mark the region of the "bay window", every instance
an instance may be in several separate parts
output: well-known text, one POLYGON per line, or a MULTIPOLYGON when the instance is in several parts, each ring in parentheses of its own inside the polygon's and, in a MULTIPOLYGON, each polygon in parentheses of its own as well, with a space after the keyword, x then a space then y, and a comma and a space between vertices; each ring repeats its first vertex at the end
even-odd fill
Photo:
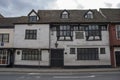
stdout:
POLYGON ((58 29, 57 30, 57 40, 72 40, 73 32, 70 26, 71 25, 60 25, 58 29))

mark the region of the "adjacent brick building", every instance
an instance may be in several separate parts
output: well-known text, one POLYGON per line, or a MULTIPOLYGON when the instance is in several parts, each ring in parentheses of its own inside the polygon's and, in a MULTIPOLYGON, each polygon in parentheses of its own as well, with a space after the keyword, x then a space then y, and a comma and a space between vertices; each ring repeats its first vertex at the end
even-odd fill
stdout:
POLYGON ((109 22, 109 33, 110 47, 111 57, 111 61, 112 67, 116 67, 120 66, 120 17, 119 19, 120 13, 120 9, 113 9, 107 8, 109 9, 100 9, 100 10, 105 17, 106 17, 109 22))

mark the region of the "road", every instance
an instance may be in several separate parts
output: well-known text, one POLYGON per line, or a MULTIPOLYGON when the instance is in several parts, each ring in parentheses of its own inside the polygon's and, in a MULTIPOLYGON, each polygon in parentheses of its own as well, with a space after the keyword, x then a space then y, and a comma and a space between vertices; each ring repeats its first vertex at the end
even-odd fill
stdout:
POLYGON ((120 72, 88 72, 74 73, 17 73, 13 72, 15 73, 9 72, 10 73, 4 72, 0 72, 0 80, 119 80, 120 78, 120 72))

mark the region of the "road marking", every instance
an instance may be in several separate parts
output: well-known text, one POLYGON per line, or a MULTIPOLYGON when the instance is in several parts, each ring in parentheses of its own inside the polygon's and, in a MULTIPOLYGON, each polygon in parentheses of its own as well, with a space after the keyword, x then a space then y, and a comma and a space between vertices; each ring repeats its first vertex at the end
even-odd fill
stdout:
POLYGON ((34 77, 38 79, 41 77, 39 76, 34 77))
POLYGON ((77 73, 26 73, 29 75, 72 75, 77 73))
POLYGON ((95 76, 96 75, 92 75, 90 76, 53 76, 53 78, 66 78, 64 79, 69 78, 75 79, 78 78, 94 78, 95 76))
POLYGON ((41 73, 39 73, 28 73, 28 75, 37 75, 41 73))
POLYGON ((26 76, 22 76, 18 78, 23 79, 26 78, 24 77, 26 76))
POLYGON ((102 74, 102 75, 106 74, 110 75, 108 74, 120 74, 120 72, 94 72, 89 74, 102 74))

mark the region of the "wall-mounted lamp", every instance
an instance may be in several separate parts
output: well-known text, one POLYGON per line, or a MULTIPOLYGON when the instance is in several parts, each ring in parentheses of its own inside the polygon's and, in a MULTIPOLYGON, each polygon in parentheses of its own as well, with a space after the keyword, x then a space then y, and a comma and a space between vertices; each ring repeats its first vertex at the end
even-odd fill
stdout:
POLYGON ((55 46, 57 49, 58 45, 57 41, 56 40, 55 46))

